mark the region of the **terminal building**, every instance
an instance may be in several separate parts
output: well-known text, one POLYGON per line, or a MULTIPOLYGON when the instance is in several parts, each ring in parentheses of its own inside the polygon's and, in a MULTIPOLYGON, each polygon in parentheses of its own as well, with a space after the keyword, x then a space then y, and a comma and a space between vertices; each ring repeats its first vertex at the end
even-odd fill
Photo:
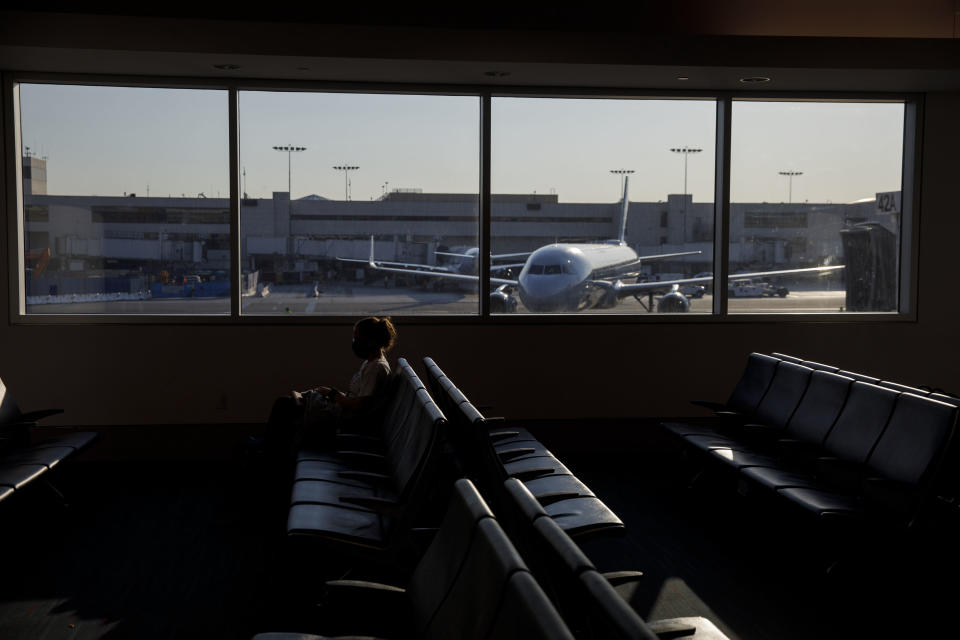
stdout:
MULTIPOLYGON (((144 197, 132 193, 119 197, 46 195, 45 160, 24 158, 34 178, 25 184, 25 247, 32 256, 49 255, 43 273, 33 271, 28 294, 95 292, 101 286, 120 287, 132 293, 161 277, 196 275, 209 279, 226 279, 230 266, 230 200, 222 198, 144 197)), ((310 196, 290 201, 288 192, 274 192, 272 198, 244 198, 241 202, 241 263, 245 273, 259 272, 259 282, 285 283, 357 277, 357 269, 345 270, 338 258, 367 259, 371 235, 375 240, 375 256, 380 260, 435 265, 443 260, 435 252, 477 246, 479 206, 476 194, 425 193, 409 189, 393 191, 374 201, 343 201, 310 196)), ((878 223, 895 235, 899 232, 898 211, 879 211, 874 197, 853 203, 731 203, 730 261, 738 269, 762 270, 810 267, 842 263, 841 230, 863 222, 878 223)), ((527 252, 554 242, 589 242, 618 237, 622 203, 565 203, 555 194, 493 194, 491 204, 492 253, 527 252)), ((626 241, 640 256, 700 250, 699 255, 647 263, 649 275, 664 273, 688 275, 713 270, 714 203, 694 201, 691 195, 671 194, 662 202, 629 202, 626 241)))

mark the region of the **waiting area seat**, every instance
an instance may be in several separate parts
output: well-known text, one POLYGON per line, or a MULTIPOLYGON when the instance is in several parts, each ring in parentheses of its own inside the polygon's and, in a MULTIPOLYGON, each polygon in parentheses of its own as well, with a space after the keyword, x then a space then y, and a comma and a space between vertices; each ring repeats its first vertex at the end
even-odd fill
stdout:
POLYGON ((364 450, 329 450, 306 448, 297 453, 286 531, 290 537, 307 538, 352 553, 369 556, 399 554, 406 547, 410 530, 423 519, 437 500, 445 502, 444 492, 453 476, 447 474, 437 444, 445 419, 408 363, 400 358, 396 383, 379 427, 384 450, 380 453, 364 450))
POLYGON ((544 585, 547 593, 577 638, 596 640, 687 638, 694 640, 723 640, 726 636, 708 619, 701 617, 685 617, 647 622, 629 606, 626 598, 616 591, 616 586, 643 579, 642 573, 635 571, 623 571, 601 574, 576 543, 542 507, 528 489, 516 479, 509 479, 503 484, 508 497, 504 522, 510 524, 508 532, 531 567, 535 577, 544 585))
POLYGON ((439 390, 438 402, 444 407, 450 420, 449 437, 466 473, 475 480, 496 506, 502 501, 502 482, 510 476, 525 483, 543 507, 568 534, 578 538, 599 535, 624 535, 624 526, 619 517, 540 442, 527 432, 513 429, 503 420, 485 418, 430 357, 424 359, 430 388, 439 390), (493 433, 510 434, 505 438, 494 441, 493 433))
POLYGON ((680 441, 697 465, 696 474, 726 472, 739 493, 781 506, 787 512, 813 515, 818 526, 909 528, 943 481, 944 460, 950 460, 960 400, 928 393, 907 385, 881 382, 878 378, 837 369, 836 373, 795 363, 796 358, 780 359, 767 391, 750 417, 757 424, 741 423, 738 428, 710 434, 684 433, 669 422, 663 426, 680 441))
POLYGON ((327 583, 328 592, 315 622, 319 630, 332 629, 330 636, 305 635, 298 633, 266 633, 255 636, 255 640, 294 640, 306 638, 343 637, 342 633, 361 634, 366 637, 482 640, 542 639, 571 640, 575 638, 540 587, 470 480, 460 479, 454 485, 446 512, 434 537, 403 587, 359 580, 334 580, 327 583))
POLYGON ((4 383, 0 379, 0 502, 16 495, 38 480, 49 482, 48 473, 90 446, 99 437, 96 432, 72 431, 56 437, 36 440, 31 432, 41 419, 62 413, 63 409, 48 409, 29 412, 22 412, 4 383))

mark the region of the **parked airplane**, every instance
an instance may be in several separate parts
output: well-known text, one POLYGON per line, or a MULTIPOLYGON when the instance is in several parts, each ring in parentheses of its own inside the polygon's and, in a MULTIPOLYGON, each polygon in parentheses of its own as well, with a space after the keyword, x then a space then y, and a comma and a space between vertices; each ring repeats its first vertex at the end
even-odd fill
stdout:
MULTIPOLYGON (((514 291, 528 311, 540 313, 582 311, 592 308, 611 308, 624 297, 633 296, 642 302, 641 297, 662 293, 656 310, 666 312, 684 312, 689 310, 689 299, 678 289, 683 285, 713 282, 713 276, 649 282, 623 282, 641 277, 640 267, 643 262, 701 254, 695 251, 640 256, 624 242, 629 201, 627 196, 629 175, 625 177, 622 203, 619 239, 590 243, 558 243, 544 246, 530 253, 516 279, 490 276, 490 283, 497 286, 491 294, 491 309, 495 312, 516 309, 516 301, 511 299, 514 291)), ((367 263, 370 268, 385 271, 475 281, 479 279, 475 272, 469 273, 443 266, 377 261, 374 255, 374 243, 371 237, 371 250, 367 263)), ((738 274, 736 278, 745 278, 806 273, 820 273, 843 268, 843 266, 832 266, 738 274)), ((491 258, 520 257, 527 254, 500 254, 491 258)), ((475 265, 476 254, 456 254, 474 259, 470 262, 475 265)))

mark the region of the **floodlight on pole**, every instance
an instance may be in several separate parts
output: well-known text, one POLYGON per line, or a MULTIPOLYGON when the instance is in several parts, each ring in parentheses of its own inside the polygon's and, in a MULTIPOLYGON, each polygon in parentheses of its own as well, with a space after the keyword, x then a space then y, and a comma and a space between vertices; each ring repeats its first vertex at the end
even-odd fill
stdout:
POLYGON ((792 203, 792 177, 797 176, 803 175, 803 171, 794 171, 779 171, 779 174, 788 177, 788 203, 792 203))
POLYGON ((691 153, 697 153, 702 152, 702 148, 694 148, 683 146, 684 147, 670 148, 671 152, 682 154, 684 159, 684 175, 683 198, 682 210, 683 214, 682 219, 682 239, 685 244, 686 241, 686 225, 687 203, 688 184, 687 180, 688 172, 688 158, 691 153))
POLYGON ((288 196, 292 201, 291 180, 291 158, 293 152, 301 152, 306 150, 306 147, 295 146, 291 145, 286 145, 282 146, 273 146, 272 149, 279 151, 284 151, 288 153, 288 196))
POLYGON ((360 166, 344 165, 339 165, 332 167, 336 170, 343 171, 345 175, 345 201, 349 201, 351 198, 351 193, 349 177, 349 172, 354 170, 358 170, 360 166))
POLYGON ((621 185, 620 192, 623 192, 624 183, 626 176, 635 172, 634 170, 624 169, 614 169, 609 171, 610 173, 621 176, 621 185))
POLYGON ((686 197, 688 192, 687 190, 688 160, 689 154, 702 152, 702 148, 693 148, 685 146, 684 147, 672 148, 670 150, 671 152, 683 154, 684 160, 684 167, 683 210, 686 211, 686 197))

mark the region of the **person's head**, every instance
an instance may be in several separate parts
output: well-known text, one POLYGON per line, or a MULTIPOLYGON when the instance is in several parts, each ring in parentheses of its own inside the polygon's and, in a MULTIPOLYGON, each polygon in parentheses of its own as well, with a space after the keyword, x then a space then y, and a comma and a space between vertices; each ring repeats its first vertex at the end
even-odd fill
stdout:
POLYGON ((362 359, 376 358, 392 348, 396 340, 397 332, 389 317, 367 317, 357 322, 354 326, 354 337, 352 347, 355 354, 362 359))

